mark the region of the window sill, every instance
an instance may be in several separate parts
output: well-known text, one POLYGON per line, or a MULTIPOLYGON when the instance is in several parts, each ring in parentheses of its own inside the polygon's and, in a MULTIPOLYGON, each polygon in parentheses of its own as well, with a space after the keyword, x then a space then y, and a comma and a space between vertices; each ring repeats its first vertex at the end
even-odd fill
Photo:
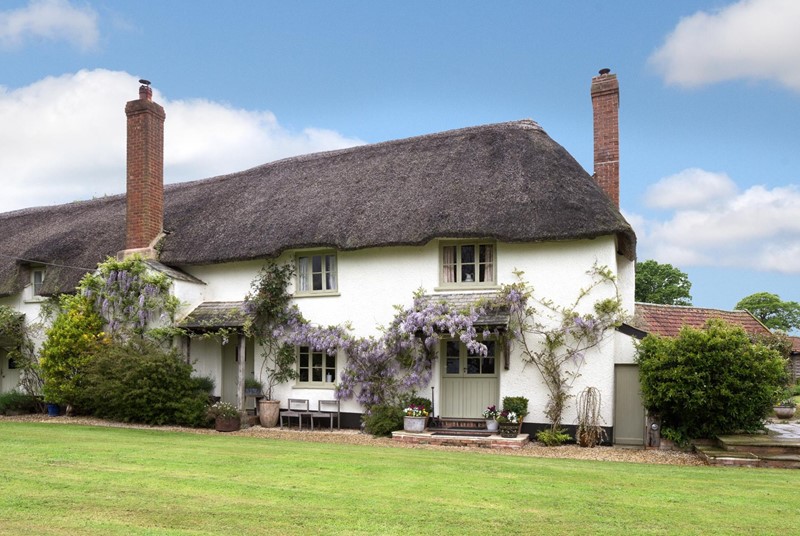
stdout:
POLYGON ((502 287, 496 283, 467 283, 463 284, 447 284, 438 286, 433 289, 434 292, 470 291, 479 291, 498 290, 502 287))
POLYGON ((322 297, 336 297, 341 295, 338 291, 313 291, 311 292, 298 292, 294 293, 292 297, 295 298, 322 297))
POLYGON ((334 383, 302 383, 298 382, 292 387, 295 389, 316 389, 318 390, 323 389, 330 390, 334 390, 336 386, 334 383))

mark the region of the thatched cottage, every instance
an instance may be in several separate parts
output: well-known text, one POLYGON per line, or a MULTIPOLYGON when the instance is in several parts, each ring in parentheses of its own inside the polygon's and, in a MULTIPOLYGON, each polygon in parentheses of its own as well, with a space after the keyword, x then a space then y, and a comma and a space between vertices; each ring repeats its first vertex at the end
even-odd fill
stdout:
MULTIPOLYGON (((35 319, 40 298, 72 291, 87 268, 120 252, 140 251, 154 258, 153 266, 172 276, 174 293, 184 302, 181 314, 184 327, 206 326, 217 310, 237 310, 266 259, 298 264, 293 298, 307 319, 322 326, 349 321, 355 334, 369 336, 392 319, 395 304, 409 305, 415 289, 453 298, 492 292, 515 279, 514 270, 523 270, 539 296, 569 304, 587 283, 586 271, 594 264, 608 266, 616 276, 626 309, 633 312, 635 233, 619 212, 618 86, 616 76, 603 69, 591 82, 595 132, 595 174, 589 174, 535 122, 526 120, 480 126, 281 160, 229 175, 163 186, 163 127, 166 114, 153 100, 149 85, 141 86, 139 98, 128 103, 128 194, 56 206, 29 208, 0 215, 0 301, 35 319)), ((476 371, 464 366, 448 368, 438 359, 431 384, 437 415, 476 418, 484 408, 511 394, 531 398, 526 427, 544 423, 545 391, 534 367, 524 367, 512 346, 510 356, 499 356, 476 371)), ((223 346, 216 339, 194 340, 183 346, 199 373, 214 375, 221 398, 242 404, 241 375, 259 375, 259 348, 243 338, 223 346)), ((628 337, 616 332, 590 353, 572 391, 591 385, 603 392, 602 416, 610 429, 618 427, 620 371, 630 370, 633 354, 628 337)), ((325 364, 326 375, 302 378, 278 387, 278 398, 330 399, 346 356, 341 353, 325 364)), ((357 424, 362 408, 353 400, 342 401, 343 423, 357 424)), ((632 417, 634 437, 644 418, 638 407, 632 417)), ((0 389, 9 390, 14 379, 0 383, 0 389)), ((241 322, 222 314, 234 328, 241 322)), ((576 416, 570 409, 565 425, 576 416)))

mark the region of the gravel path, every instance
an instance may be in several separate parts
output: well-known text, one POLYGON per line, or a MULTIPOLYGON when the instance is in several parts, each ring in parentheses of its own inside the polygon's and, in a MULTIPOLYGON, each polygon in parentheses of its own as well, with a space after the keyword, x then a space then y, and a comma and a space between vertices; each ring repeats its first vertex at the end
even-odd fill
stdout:
MULTIPOLYGON (((697 466, 705 464, 695 453, 609 447, 583 448, 572 445, 553 447, 547 447, 535 442, 528 443, 524 448, 517 450, 491 450, 479 447, 461 447, 422 445, 413 445, 395 442, 388 438, 376 438, 354 430, 328 431, 319 431, 315 432, 253 426, 227 435, 268 439, 309 441, 321 443, 332 443, 362 445, 390 448, 406 448, 457 451, 474 451, 482 454, 555 458, 582 459, 586 460, 697 466)), ((43 422, 51 424, 73 424, 172 431, 200 434, 219 434, 211 429, 199 429, 168 426, 151 426, 126 424, 85 417, 48 417, 44 415, 13 416, 0 416, 0 422, 43 422)))

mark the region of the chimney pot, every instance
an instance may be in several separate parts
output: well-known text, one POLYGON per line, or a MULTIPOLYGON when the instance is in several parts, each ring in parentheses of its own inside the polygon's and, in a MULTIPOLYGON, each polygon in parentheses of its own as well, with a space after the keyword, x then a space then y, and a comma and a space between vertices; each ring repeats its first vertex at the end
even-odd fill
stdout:
POLYGON ((600 69, 599 72, 600 75, 605 75, 610 73, 610 69, 608 68, 602 68, 604 69, 600 69))
POLYGON ((150 87, 151 81, 144 79, 140 79, 138 83, 142 84, 139 89, 139 97, 141 100, 145 100, 152 101, 152 90, 150 87))

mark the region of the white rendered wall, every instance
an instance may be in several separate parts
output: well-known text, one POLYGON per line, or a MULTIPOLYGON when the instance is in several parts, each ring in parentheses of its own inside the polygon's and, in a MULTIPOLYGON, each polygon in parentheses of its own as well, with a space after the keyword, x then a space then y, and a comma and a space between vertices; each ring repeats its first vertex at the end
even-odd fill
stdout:
MULTIPOLYGON (((424 246, 381 248, 337 253, 338 295, 298 297, 294 300, 307 320, 322 326, 350 323, 355 336, 380 336, 380 327, 388 324, 395 314, 394 305, 411 306, 414 292, 420 288, 435 295, 439 282, 439 248, 437 240, 424 246)), ((514 270, 522 270, 526 281, 534 287, 534 296, 564 305, 574 303, 580 289, 590 285, 593 279, 587 273, 595 263, 616 272, 619 266, 625 269, 618 274, 624 303, 633 303, 632 268, 632 263, 617 259, 614 237, 602 237, 597 239, 541 244, 497 244, 497 273, 499 285, 516 281, 514 270)), ((181 268, 205 282, 205 286, 178 283, 175 287, 181 299, 196 306, 203 301, 242 301, 264 262, 250 262, 181 268)), ((616 351, 616 338, 610 333, 600 346, 589 352, 570 393, 576 395, 586 386, 598 387, 603 395, 602 415, 607 425, 612 425, 613 373, 616 351)), ((510 370, 500 369, 500 397, 522 395, 530 399, 528 422, 545 423, 544 408, 549 395, 534 365, 523 366, 518 349, 512 348, 510 370)), ((276 388, 275 397, 284 402, 289 397, 310 399, 313 408, 317 400, 334 398, 332 389, 306 388, 290 382, 276 388)), ((615 296, 612 287, 605 285, 583 300, 580 310, 588 313, 596 300, 615 296)), ((435 406, 439 406, 439 361, 434 364, 432 386, 436 388, 435 406)), ((563 424, 571 424, 575 421, 574 399, 570 399, 563 424)), ((361 412, 362 408, 353 399, 342 403, 343 412, 361 412)), ((256 347, 255 374, 259 376, 262 364, 260 348, 256 347)), ((338 374, 344 369, 346 356, 340 352, 337 361, 338 374)), ((293 261, 295 251, 278 258, 277 263, 293 261)), ((419 393, 430 397, 430 385, 419 393)))

